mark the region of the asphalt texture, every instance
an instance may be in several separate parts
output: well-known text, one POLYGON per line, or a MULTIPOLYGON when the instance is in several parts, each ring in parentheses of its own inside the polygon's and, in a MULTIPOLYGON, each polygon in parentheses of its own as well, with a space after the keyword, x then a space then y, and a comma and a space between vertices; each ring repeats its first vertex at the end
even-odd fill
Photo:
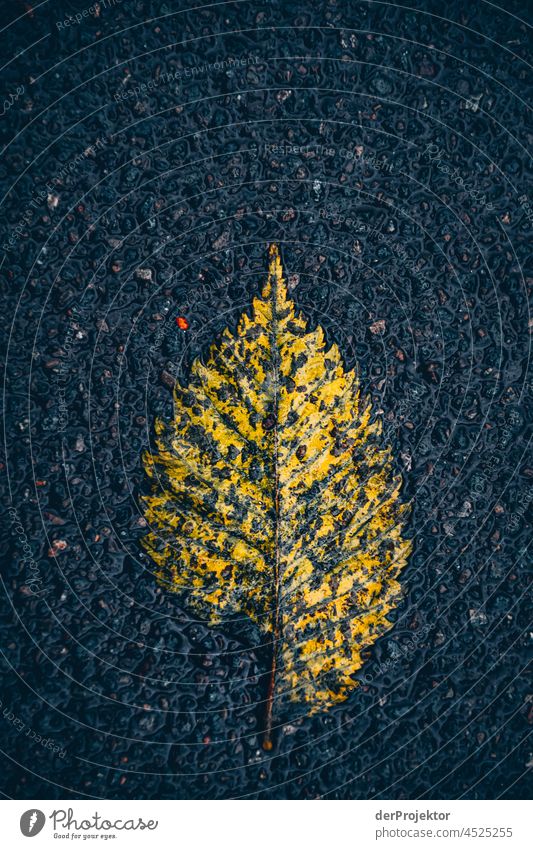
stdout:
POLYGON ((533 206, 529 191, 530 10, 525 2, 357 2, 310 0, 187 4, 133 0, 25 3, 2 0, 1 255, 3 383, 1 710, 1 793, 14 798, 355 798, 360 799, 531 798, 532 790, 531 571, 528 553, 533 477, 531 457, 530 243, 533 206), (369 652, 356 689, 345 703, 308 718, 296 709, 277 723, 271 753, 260 746, 262 687, 267 657, 254 625, 228 619, 215 628, 195 619, 184 599, 159 588, 139 541, 146 532, 140 497, 148 491, 141 455, 153 445, 155 418, 172 416, 172 386, 228 325, 231 329, 264 283, 270 242, 279 243, 293 298, 306 316, 338 344, 348 367, 356 366, 383 424, 413 510, 407 529, 415 548, 402 578, 404 594, 394 626, 369 652))

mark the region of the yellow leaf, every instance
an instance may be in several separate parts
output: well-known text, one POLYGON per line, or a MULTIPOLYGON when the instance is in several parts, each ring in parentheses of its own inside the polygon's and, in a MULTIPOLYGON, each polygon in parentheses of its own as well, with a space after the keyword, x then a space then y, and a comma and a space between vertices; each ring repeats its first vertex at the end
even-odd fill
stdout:
POLYGON ((361 396, 356 373, 345 371, 337 345, 327 346, 321 326, 311 332, 288 296, 277 246, 271 246, 268 279, 260 298, 254 298, 250 316, 242 315, 235 335, 225 330, 219 343, 211 348, 207 362, 194 361, 188 386, 175 385, 175 418, 168 424, 156 422, 157 454, 145 454, 145 468, 154 481, 153 495, 146 497, 146 518, 152 528, 142 542, 157 566, 157 577, 166 588, 186 594, 190 606, 216 624, 224 613, 242 613, 251 618, 272 643, 272 659, 266 703, 266 748, 270 748, 270 733, 274 712, 287 700, 302 703, 310 714, 344 699, 357 684, 354 675, 363 664, 362 653, 392 625, 386 617, 399 601, 400 587, 397 578, 410 552, 410 543, 402 537, 402 525, 408 506, 399 501, 400 478, 393 475, 390 446, 381 444, 381 423, 372 416, 369 400, 361 396))

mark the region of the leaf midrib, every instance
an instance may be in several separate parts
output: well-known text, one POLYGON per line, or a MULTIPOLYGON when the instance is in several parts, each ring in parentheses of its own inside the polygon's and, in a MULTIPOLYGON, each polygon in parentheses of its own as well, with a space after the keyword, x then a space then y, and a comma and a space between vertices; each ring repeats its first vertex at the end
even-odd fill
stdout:
POLYGON ((274 596, 272 630, 272 653, 270 677, 266 705, 265 744, 269 749, 271 745, 270 737, 272 725, 274 696, 276 684, 277 656, 282 637, 281 630, 282 623, 280 616, 281 579, 280 558, 280 510, 279 439, 280 424, 279 419, 279 367, 280 347, 278 339, 278 273, 276 268, 272 274, 270 282, 271 286, 272 320, 270 334, 270 345, 273 369, 273 388, 274 392, 273 403, 274 433, 274 561, 274 596))

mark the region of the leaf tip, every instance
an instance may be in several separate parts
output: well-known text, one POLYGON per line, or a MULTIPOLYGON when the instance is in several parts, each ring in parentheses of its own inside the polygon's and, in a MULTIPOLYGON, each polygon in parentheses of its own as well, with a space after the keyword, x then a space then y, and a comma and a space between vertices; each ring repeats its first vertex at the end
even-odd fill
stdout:
POLYGON ((275 311, 283 310, 289 307, 292 314, 293 305, 289 298, 286 283, 283 272, 283 267, 279 247, 276 243, 270 243, 268 252, 269 256, 268 277, 261 296, 263 301, 269 301, 273 296, 274 302, 273 307, 275 311))
POLYGON ((276 243, 271 243, 269 246, 269 258, 270 270, 272 274, 275 270, 279 269, 280 276, 282 273, 282 268, 279 247, 276 243))

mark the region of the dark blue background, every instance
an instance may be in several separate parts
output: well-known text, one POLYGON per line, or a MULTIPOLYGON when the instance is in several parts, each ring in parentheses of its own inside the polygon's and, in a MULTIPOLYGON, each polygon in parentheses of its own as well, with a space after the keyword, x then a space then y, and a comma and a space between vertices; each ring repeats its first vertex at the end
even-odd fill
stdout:
POLYGON ((508 14, 489 3, 435 2, 229 2, 188 11, 185 4, 126 0, 103 6, 48 1, 37 8, 3 0, 2 56, 13 60, 2 72, 2 256, 3 336, 7 357, 3 470, 3 576, 1 735, 3 794, 20 798, 316 798, 510 798, 531 796, 531 682, 526 669, 531 645, 527 523, 533 480, 527 452, 530 397, 528 274, 527 145, 532 137, 525 104, 531 91, 526 3, 505 3, 508 14), (151 444, 154 417, 172 415, 171 384, 248 305, 264 279, 270 241, 279 241, 294 298, 313 323, 320 322, 361 378, 383 420, 414 511, 409 530, 416 548, 403 577, 405 595, 394 628, 371 649, 360 685, 345 703, 324 715, 283 717, 271 754, 260 749, 262 683, 266 662, 256 630, 229 622, 215 629, 191 620, 185 602, 158 589, 138 542, 144 532, 138 498, 146 488, 140 453, 151 444), (124 101, 115 96, 152 81, 159 84, 124 101), (82 9, 94 10, 68 28, 57 24, 82 9), (190 330, 178 331, 175 316, 185 315, 190 330), (164 85, 163 75, 178 72, 178 80, 164 85), (23 560, 26 542, 36 565, 23 560))

